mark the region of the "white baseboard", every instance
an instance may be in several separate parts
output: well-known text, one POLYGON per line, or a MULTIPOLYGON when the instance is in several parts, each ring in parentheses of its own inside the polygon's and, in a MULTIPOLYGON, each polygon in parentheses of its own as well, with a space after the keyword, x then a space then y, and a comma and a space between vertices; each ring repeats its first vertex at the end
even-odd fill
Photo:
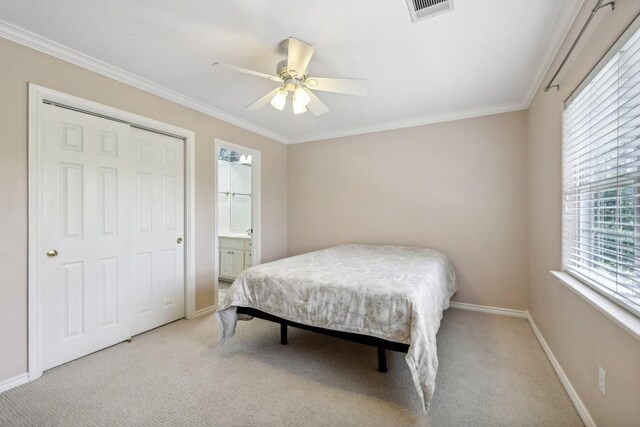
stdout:
POLYGON ((527 311, 518 310, 503 308, 487 306, 472 304, 457 302, 450 302, 450 306, 454 308, 487 313, 510 316, 522 318, 528 318, 527 311))
POLYGON ((203 113, 239 127, 286 144, 289 140, 283 135, 216 108, 207 104, 124 70, 111 65, 39 35, 4 21, 0 19, 0 37, 7 39, 100 74, 189 108, 203 113))
POLYGON ((451 302, 450 306, 454 308, 480 312, 524 318, 528 320, 530 326, 562 384, 582 420, 587 427, 596 427, 596 424, 582 401, 558 362, 532 318, 529 311, 525 311, 501 308, 456 302, 451 302))
POLYGON ((217 306, 213 305, 212 306, 201 309, 196 311, 193 316, 192 319, 193 319, 204 316, 211 313, 216 311, 216 307, 217 306))
MULTIPOLYGON (((528 311, 517 310, 464 303, 454 302, 450 302, 451 307, 460 309, 516 317, 528 319, 529 324, 566 391, 584 423, 588 427, 597 427, 594 421, 557 360, 551 350, 528 311)), ((29 374, 25 373, 0 382, 0 393, 29 382, 29 374)), ((211 313, 216 310, 216 306, 214 305, 196 311, 193 318, 197 318, 211 313)))
POLYGON ((4 392, 10 389, 29 382, 29 373, 24 373, 17 376, 1 381, 0 382, 0 393, 4 392))
POLYGON ((588 427, 596 427, 596 424, 590 415, 586 407, 582 401, 558 362, 532 318, 529 312, 527 310, 527 319, 536 337, 541 345, 557 375, 584 423, 588 427))

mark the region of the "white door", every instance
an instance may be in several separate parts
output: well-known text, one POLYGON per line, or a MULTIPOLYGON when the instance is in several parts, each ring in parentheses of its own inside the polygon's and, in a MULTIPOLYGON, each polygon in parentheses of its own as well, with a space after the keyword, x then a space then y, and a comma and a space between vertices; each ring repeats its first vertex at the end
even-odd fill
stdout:
POLYGON ((232 251, 225 248, 220 248, 220 271, 219 276, 227 278, 233 277, 232 251))
POLYGON ((231 255, 232 259, 232 275, 235 279, 245 268, 244 251, 242 250, 234 250, 231 255))
POLYGON ((131 129, 133 176, 132 190, 134 194, 132 205, 132 246, 133 296, 132 334, 137 334, 184 317, 184 245, 182 241, 184 237, 184 140, 137 129, 131 129))
POLYGON ((129 126, 124 124, 44 104, 39 144, 42 151, 42 180, 40 184, 40 224, 39 247, 42 251, 38 269, 43 320, 43 369, 50 368, 124 340, 130 337, 128 295, 130 285, 129 212, 129 126))

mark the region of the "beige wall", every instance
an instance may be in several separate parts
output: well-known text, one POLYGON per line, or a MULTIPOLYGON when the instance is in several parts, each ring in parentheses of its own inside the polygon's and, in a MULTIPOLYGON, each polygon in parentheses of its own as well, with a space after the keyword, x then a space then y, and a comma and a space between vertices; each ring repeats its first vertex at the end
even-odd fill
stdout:
POLYGON ((213 243, 214 207, 214 192, 213 185, 215 160, 214 139, 219 138, 260 150, 262 154, 262 254, 264 262, 287 255, 286 227, 286 146, 237 127, 33 50, 0 38, 0 236, 2 240, 0 247, 0 362, 0 381, 7 379, 25 372, 27 368, 27 81, 195 131, 196 137, 196 231, 197 309, 214 304, 214 285, 215 281, 213 243))
MULTIPOLYGON (((460 277, 461 289, 454 299, 463 302, 529 310, 547 342, 598 425, 637 425, 640 415, 640 343, 554 279, 548 272, 560 268, 561 198, 561 119, 562 102, 640 11, 638 0, 617 0, 616 12, 601 11, 560 77, 561 90, 544 94, 540 90, 527 111, 296 145, 288 147, 0 38, 0 236, 3 240, 0 251, 0 381, 26 371, 26 315, 26 232, 27 174, 26 170, 27 82, 32 82, 196 131, 197 142, 197 233, 198 309, 213 303, 213 211, 214 137, 218 137, 262 151, 263 260, 290 255, 347 241, 422 245, 437 248, 451 256, 460 277), (598 393, 598 365, 607 370, 607 397, 598 393)), ((571 43, 593 3, 587 1, 567 39, 571 43)))
POLYGON ((288 230, 289 254, 295 254, 344 242, 415 245, 433 247, 446 253, 456 267, 461 287, 454 299, 462 302, 518 309, 527 309, 526 206, 526 116, 524 111, 465 120, 294 145, 289 147, 288 158, 289 189, 288 202, 288 230))
MULTIPOLYGON (((568 377, 597 424, 603 426, 637 426, 640 422, 640 342, 624 331, 552 277, 548 270, 559 270, 561 265, 561 138, 563 101, 588 73, 640 11, 640 2, 636 0, 619 0, 613 13, 608 10, 599 13, 566 69, 559 77, 560 90, 543 93, 541 87, 528 111, 528 140, 529 232, 528 236, 530 259, 530 310, 533 318, 568 377), (607 371, 607 396, 601 395, 598 389, 598 365, 607 371)), ((587 1, 567 39, 571 44, 594 2, 587 1)), ((559 55, 564 55, 568 47, 566 42, 559 55)), ((552 67, 554 72, 561 57, 559 56, 552 67)))

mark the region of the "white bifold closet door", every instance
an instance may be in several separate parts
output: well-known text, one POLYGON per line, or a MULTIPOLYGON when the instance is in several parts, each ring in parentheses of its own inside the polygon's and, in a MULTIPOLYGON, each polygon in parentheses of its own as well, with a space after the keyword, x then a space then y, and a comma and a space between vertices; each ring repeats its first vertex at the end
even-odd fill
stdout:
POLYGON ((47 369, 127 339, 130 335, 129 317, 130 257, 129 190, 129 148, 130 126, 45 104, 42 125, 42 160, 40 248, 43 261, 39 263, 39 278, 43 324, 43 368, 47 369))
POLYGON ((43 369, 50 368, 125 340, 134 335, 184 317, 184 246, 182 242, 184 227, 184 140, 132 128, 130 125, 45 104, 41 121, 42 180, 39 184, 40 204, 39 246, 44 251, 38 270, 42 319, 43 369))
POLYGON ((134 181, 132 187, 134 194, 132 206, 132 246, 134 290, 132 301, 133 305, 132 330, 133 335, 184 317, 184 246, 181 239, 184 234, 184 141, 175 138, 133 128, 131 133, 134 181))

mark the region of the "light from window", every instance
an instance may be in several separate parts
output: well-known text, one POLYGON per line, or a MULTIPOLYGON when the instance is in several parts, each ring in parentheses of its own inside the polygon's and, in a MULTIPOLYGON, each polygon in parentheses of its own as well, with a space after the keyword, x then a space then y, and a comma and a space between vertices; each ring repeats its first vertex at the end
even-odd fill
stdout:
POLYGON ((563 186, 563 266, 566 271, 640 316, 640 31, 636 31, 626 42, 620 40, 590 76, 567 102, 564 115, 563 186))

